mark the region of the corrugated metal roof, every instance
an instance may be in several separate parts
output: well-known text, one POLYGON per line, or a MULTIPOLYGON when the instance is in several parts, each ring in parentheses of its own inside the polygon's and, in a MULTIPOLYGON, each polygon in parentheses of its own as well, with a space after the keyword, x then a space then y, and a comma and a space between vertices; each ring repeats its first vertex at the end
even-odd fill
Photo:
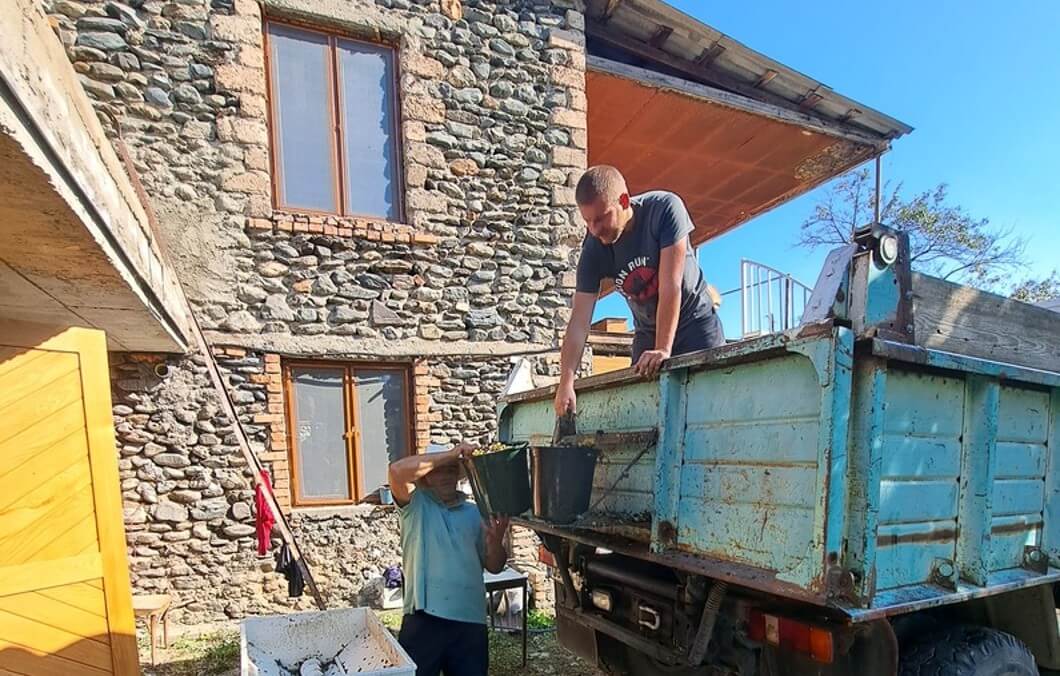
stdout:
POLYGON ((885 142, 913 131, 912 127, 894 118, 842 95, 820 82, 771 59, 659 0, 587 0, 587 29, 588 37, 609 41, 621 48, 628 48, 649 59, 655 57, 672 67, 684 69, 693 76, 700 75, 703 81, 758 100, 788 107, 846 127, 869 133, 885 142))

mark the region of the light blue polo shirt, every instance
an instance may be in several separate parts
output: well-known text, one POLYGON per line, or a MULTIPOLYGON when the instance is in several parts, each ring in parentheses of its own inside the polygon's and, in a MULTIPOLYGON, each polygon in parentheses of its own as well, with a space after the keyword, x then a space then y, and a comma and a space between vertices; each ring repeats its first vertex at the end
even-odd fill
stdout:
POLYGON ((404 582, 404 614, 411 614, 418 610, 445 619, 482 624, 486 624, 486 607, 483 574, 485 555, 484 533, 478 508, 468 500, 449 508, 428 489, 416 488, 412 493, 408 504, 399 508, 404 582))

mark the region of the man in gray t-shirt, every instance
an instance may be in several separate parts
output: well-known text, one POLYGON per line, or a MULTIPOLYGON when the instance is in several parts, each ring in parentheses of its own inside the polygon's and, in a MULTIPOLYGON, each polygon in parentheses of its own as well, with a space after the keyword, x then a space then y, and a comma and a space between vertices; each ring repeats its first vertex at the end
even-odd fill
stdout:
POLYGON ((587 227, 577 271, 576 293, 562 351, 560 381, 554 402, 557 416, 575 408, 576 402, 573 383, 589 331, 593 311, 602 280, 613 279, 616 289, 625 297, 633 315, 635 330, 632 354, 634 369, 642 375, 654 375, 668 357, 724 344, 723 330, 714 308, 714 302, 688 236, 695 229, 681 198, 672 192, 654 191, 631 197, 621 173, 613 167, 602 165, 590 168, 581 178, 576 189, 576 200, 587 227))

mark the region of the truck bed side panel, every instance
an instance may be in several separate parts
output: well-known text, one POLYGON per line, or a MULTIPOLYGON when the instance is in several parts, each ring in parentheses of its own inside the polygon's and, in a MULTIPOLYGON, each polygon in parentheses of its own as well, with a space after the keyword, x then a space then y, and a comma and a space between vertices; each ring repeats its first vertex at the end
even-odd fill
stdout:
POLYGON ((1023 566, 1025 546, 1041 546, 1045 490, 1047 443, 1050 421, 1049 392, 1010 386, 1001 386, 992 496, 992 515, 990 549, 986 559, 990 572, 1023 566))
POLYGON ((684 462, 681 472, 678 541, 684 550, 776 571, 777 578, 805 586, 821 569, 821 533, 815 530, 821 398, 817 374, 811 361, 803 355, 791 355, 727 369, 689 373, 684 462))
POLYGON ((936 558, 953 562, 956 551, 961 442, 965 385, 962 379, 912 371, 892 370, 887 379, 887 404, 882 442, 876 563, 876 590, 883 590, 929 581, 936 558))

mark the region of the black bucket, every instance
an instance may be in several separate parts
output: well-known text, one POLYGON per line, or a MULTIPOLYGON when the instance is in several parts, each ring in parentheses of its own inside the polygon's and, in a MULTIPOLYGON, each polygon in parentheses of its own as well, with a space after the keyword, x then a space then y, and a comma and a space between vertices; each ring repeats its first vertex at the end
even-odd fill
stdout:
POLYGON ((531 451, 532 472, 534 493, 533 498, 534 517, 556 523, 570 523, 587 510, 589 506, 598 451, 591 447, 565 446, 533 447, 531 451))
POLYGON ((531 507, 531 493, 529 479, 526 443, 510 446, 504 449, 478 456, 474 456, 465 461, 465 468, 480 513, 485 518, 496 515, 516 516, 523 513, 531 507))

